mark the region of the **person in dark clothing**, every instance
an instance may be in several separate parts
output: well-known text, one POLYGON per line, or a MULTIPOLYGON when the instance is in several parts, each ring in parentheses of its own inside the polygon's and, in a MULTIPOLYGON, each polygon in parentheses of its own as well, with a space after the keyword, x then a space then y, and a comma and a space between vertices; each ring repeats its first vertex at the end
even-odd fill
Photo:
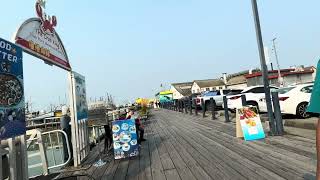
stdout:
POLYGON ((111 146, 113 141, 112 138, 112 132, 110 127, 109 124, 105 125, 104 124, 105 135, 104 150, 104 154, 107 148, 109 149, 111 146))
MULTIPOLYGON (((140 146, 142 141, 146 141, 146 139, 144 139, 144 128, 141 122, 140 118, 136 118, 135 121, 136 128, 136 132, 138 137, 138 143, 140 146)), ((133 111, 129 111, 126 117, 126 119, 131 119, 133 114, 135 113, 133 111)))
MULTIPOLYGON (((60 122, 60 126, 63 131, 67 134, 70 150, 70 155, 72 158, 72 152, 71 135, 71 127, 70 123, 71 119, 69 115, 68 114, 68 108, 66 107, 65 106, 62 110, 62 116, 60 122)), ((67 146, 67 144, 65 138, 61 138, 64 140, 62 141, 63 143, 64 157, 64 161, 67 161, 69 157, 67 146)))
POLYGON ((138 118, 136 118, 135 121, 136 128, 138 139, 138 143, 140 146, 142 141, 146 141, 146 139, 144 139, 144 128, 142 124, 140 119, 138 118))

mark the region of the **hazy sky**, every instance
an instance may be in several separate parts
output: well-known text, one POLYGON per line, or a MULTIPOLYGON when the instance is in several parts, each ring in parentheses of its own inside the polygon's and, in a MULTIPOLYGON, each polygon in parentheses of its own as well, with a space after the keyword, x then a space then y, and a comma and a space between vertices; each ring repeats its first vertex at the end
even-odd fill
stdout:
MULTIPOLYGON (((46 14, 57 16, 58 24, 56 29, 64 43, 72 66, 74 70, 86 76, 88 98, 103 96, 108 92, 116 97, 117 102, 121 103, 133 100, 138 97, 151 97, 160 88, 160 84, 167 84, 177 82, 220 77, 223 72, 232 73, 260 66, 259 61, 250 0, 232 0, 228 1, 208 0, 115 0, 95 1, 84 0, 78 1, 56 0, 47 0, 46 14)), ((263 37, 266 46, 271 46, 271 38, 278 37, 277 48, 279 54, 280 64, 283 68, 293 65, 315 65, 320 56, 320 27, 319 0, 298 1, 286 0, 258 0, 263 37)), ((67 91, 67 72, 55 67, 48 66, 40 60, 24 53, 24 69, 26 97, 32 100, 35 107, 44 107, 51 103, 64 102, 67 91)), ((1 2, 0 38, 10 39, 20 24, 27 19, 35 16, 34 0, 12 0, 1 2)))

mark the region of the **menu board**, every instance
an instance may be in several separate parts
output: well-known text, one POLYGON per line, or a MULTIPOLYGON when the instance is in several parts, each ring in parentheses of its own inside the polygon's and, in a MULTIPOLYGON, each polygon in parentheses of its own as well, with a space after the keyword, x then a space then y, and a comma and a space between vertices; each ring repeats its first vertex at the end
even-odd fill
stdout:
POLYGON ((237 137, 243 137, 247 141, 261 139, 265 138, 265 134, 262 125, 258 111, 256 107, 243 107, 238 109, 237 110, 237 137))
POLYGON ((25 113, 24 92, 23 73, 22 50, 21 48, 5 40, 0 38, 0 102, 0 140, 2 140, 25 134, 26 130, 25 113))
POLYGON ((113 139, 114 153, 114 158, 117 159, 122 159, 124 158, 137 156, 139 153, 139 149, 137 136, 136 131, 135 120, 131 119, 129 120, 121 120, 113 121, 112 124, 113 139))

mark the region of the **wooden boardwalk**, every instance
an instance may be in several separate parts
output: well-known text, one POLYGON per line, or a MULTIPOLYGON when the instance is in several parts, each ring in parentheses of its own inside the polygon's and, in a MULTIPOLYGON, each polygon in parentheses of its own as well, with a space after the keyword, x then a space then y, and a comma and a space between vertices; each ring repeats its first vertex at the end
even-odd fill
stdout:
MULTIPOLYGON (((110 160, 107 164, 98 168, 91 166, 87 170, 83 170, 79 173, 87 173, 91 175, 96 179, 107 180, 123 180, 127 179, 132 180, 199 180, 215 179, 219 180, 226 179, 246 179, 259 180, 287 179, 291 180, 298 179, 303 179, 314 175, 316 168, 316 158, 315 141, 301 137, 288 135, 280 137, 269 137, 264 140, 249 142, 244 141, 235 137, 235 123, 224 123, 222 119, 218 120, 213 120, 199 116, 192 116, 185 114, 168 110, 154 110, 151 117, 146 123, 146 135, 147 141, 142 144, 140 157, 124 160, 113 160, 112 156, 104 157, 104 160, 110 160)), ((98 151, 94 150, 90 155, 86 163, 90 165, 98 160, 98 151)))

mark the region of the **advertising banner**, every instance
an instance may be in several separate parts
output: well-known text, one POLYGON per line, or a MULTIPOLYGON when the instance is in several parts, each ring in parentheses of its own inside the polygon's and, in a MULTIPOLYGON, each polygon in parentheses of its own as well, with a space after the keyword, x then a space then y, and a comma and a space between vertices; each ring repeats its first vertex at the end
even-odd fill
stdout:
POLYGON ((256 107, 244 107, 237 109, 236 122, 237 137, 243 137, 247 141, 261 139, 265 138, 265 134, 262 125, 261 120, 256 107))
POLYGON ((85 77, 75 72, 72 72, 73 76, 73 85, 75 94, 76 112, 76 119, 79 120, 88 119, 88 108, 86 94, 86 90, 85 77))
POLYGON ((113 121, 112 124, 113 139, 114 147, 114 155, 115 159, 122 159, 124 158, 137 156, 139 153, 139 149, 137 136, 136 131, 135 120, 131 119, 129 120, 121 120, 113 121))
POLYGON ((23 72, 22 49, 14 44, 0 38, 0 140, 11 138, 16 136, 25 134, 26 130, 25 113, 24 95, 23 72))
POLYGON ((57 26, 57 20, 56 16, 50 16, 44 12, 44 2, 37 1, 35 6, 36 10, 37 18, 31 18, 25 21, 19 28, 15 35, 15 43, 21 46, 24 51, 37 57, 45 61, 46 63, 55 65, 70 71, 71 69, 66 51, 60 38, 54 28, 57 26))

